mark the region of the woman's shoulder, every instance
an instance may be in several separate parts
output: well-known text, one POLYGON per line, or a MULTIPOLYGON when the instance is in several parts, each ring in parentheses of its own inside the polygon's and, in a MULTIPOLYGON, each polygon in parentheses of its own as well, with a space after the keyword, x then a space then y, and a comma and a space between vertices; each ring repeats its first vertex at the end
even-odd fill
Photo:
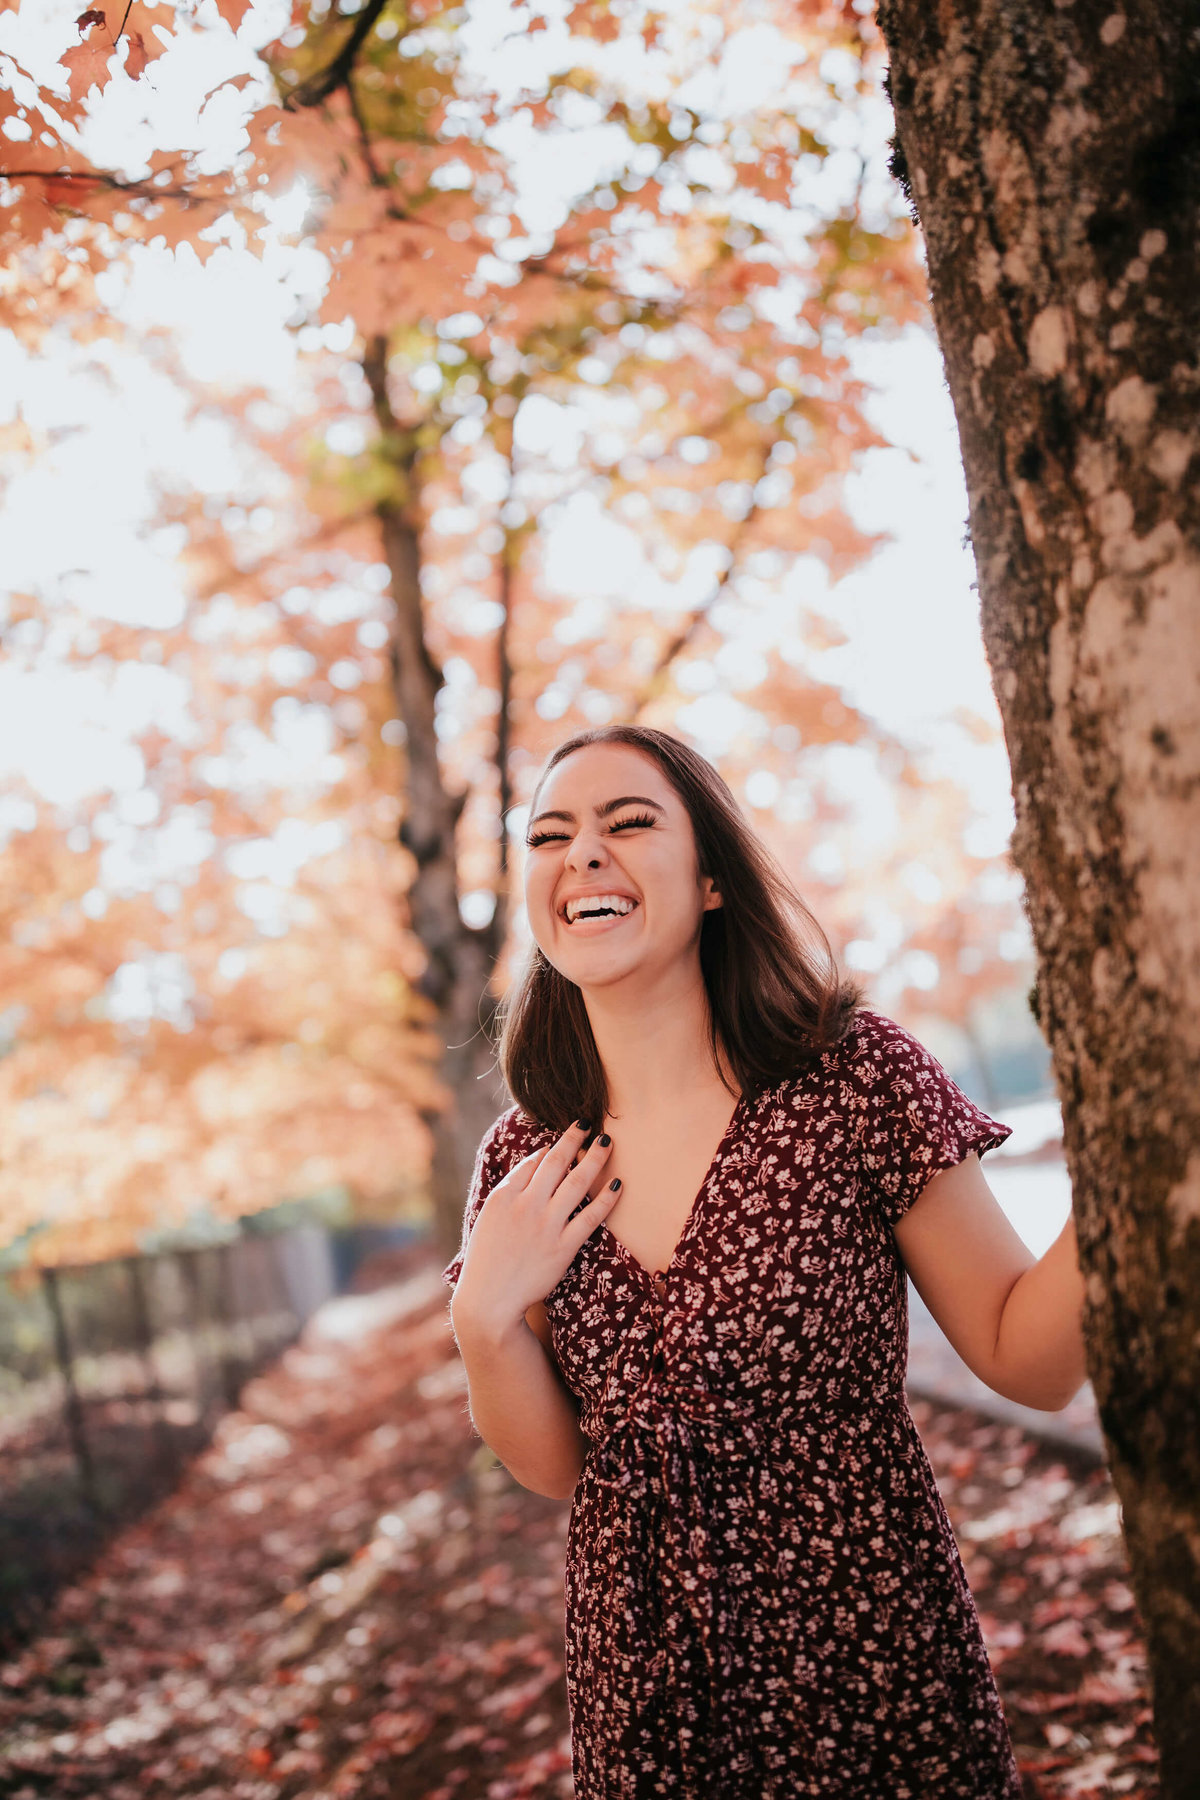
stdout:
POLYGON ((854 1012, 844 1038, 836 1048, 841 1049, 843 1061, 855 1060, 864 1056, 875 1057, 889 1049, 920 1046, 914 1035, 898 1022, 873 1006, 859 1005, 854 1012))
POLYGON ((856 1010, 844 1043, 843 1066, 852 1083, 869 1088, 881 1082, 909 1079, 924 1083, 931 1079, 946 1080, 946 1072, 934 1054, 913 1031, 874 1007, 860 1006, 856 1010))
POLYGON ((903 1049, 918 1042, 902 1026, 873 1007, 862 1005, 856 1007, 842 1035, 837 1041, 814 1052, 800 1068, 755 1099, 754 1109, 761 1121, 795 1110, 810 1111, 815 1093, 822 1091, 836 1099, 847 1081, 853 1081, 855 1069, 864 1063, 885 1058, 890 1050, 903 1049))

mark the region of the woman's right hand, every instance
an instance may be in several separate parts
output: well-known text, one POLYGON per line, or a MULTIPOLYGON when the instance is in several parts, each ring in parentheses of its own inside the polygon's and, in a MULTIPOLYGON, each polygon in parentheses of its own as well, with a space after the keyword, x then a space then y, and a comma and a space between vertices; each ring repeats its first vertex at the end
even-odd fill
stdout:
POLYGON ((454 1319, 504 1332, 524 1320, 525 1313, 558 1283, 579 1249, 616 1203, 621 1183, 607 1184, 574 1217, 570 1216, 600 1180, 611 1149, 611 1140, 602 1134, 580 1155, 591 1127, 577 1121, 554 1145, 525 1157, 489 1193, 471 1230, 451 1308, 454 1319))

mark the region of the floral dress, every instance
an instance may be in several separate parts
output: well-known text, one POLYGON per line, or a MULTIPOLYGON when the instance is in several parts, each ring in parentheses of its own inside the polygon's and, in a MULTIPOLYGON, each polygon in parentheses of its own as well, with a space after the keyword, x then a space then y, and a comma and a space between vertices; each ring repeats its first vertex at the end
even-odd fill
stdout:
MULTIPOLYGON (((545 1299, 556 1358, 577 1401, 589 1448, 572 1503, 566 1565, 566 1659, 576 1800, 808 1800, 1018 1800, 1022 1788, 957 1543, 905 1399, 908 1326, 906 1274, 891 1230, 936 1172, 1002 1143, 1011 1131, 976 1107, 914 1036, 879 1011, 861 1007, 845 1039, 771 1090, 739 1100, 666 1271, 647 1271, 602 1222, 545 1299)), ((481 1144, 464 1226, 464 1245, 489 1189, 520 1159, 558 1136, 514 1107, 496 1122, 481 1144)), ((452 1284, 462 1268, 461 1251, 444 1273, 452 1284)))

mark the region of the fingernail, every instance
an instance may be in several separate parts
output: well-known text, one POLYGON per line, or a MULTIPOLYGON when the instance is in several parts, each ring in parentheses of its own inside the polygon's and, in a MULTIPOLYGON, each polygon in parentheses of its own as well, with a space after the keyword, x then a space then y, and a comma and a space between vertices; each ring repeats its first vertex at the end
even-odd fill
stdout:
POLYGON ((609 1184, 610 1190, 614 1192, 620 1188, 621 1184, 621 1178, 614 1178, 609 1184))
POLYGON ((609 1147, 611 1143, 611 1137, 605 1133, 599 1136, 598 1143, 603 1147, 609 1147))
POLYGON ((584 1119, 578 1119, 575 1123, 575 1128, 587 1132, 591 1129, 589 1120, 584 1119))

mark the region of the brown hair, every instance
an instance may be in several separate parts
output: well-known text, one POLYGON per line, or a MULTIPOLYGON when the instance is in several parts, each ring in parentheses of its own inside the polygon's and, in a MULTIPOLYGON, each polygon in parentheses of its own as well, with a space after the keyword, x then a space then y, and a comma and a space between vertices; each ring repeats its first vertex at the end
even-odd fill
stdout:
MULTIPOLYGON (((719 1068, 718 1044, 743 1097, 772 1088, 842 1039, 862 998, 861 985, 840 976, 826 934, 788 878, 753 832, 728 785, 709 761, 672 735, 646 726, 614 725, 579 732, 555 747, 540 773, 537 789, 556 765, 577 750, 595 744, 627 745, 653 758, 671 784, 691 819, 701 874, 711 876, 724 904, 703 914, 699 951, 710 1011, 710 1043, 719 1068)), ((498 1060, 510 1093, 524 1111, 545 1125, 563 1131, 575 1118, 587 1118, 597 1129, 608 1108, 608 1085, 579 987, 561 974, 535 945, 499 1009, 498 1060)))

